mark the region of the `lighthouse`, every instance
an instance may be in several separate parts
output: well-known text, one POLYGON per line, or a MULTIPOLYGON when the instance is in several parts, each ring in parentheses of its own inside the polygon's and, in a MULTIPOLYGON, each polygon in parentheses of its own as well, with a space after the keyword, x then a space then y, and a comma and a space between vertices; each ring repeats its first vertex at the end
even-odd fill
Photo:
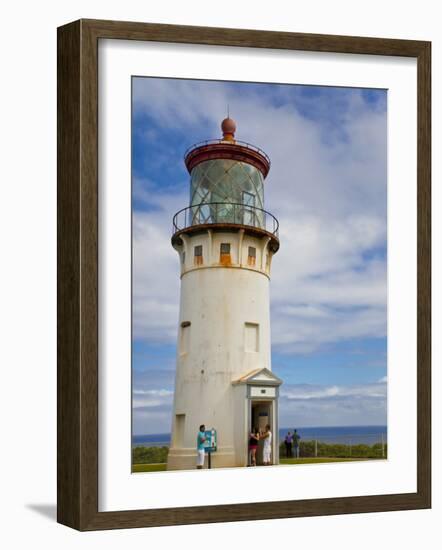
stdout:
MULTIPOLYGON (((185 164, 190 175, 190 204, 174 215, 172 244, 179 256, 181 283, 176 370, 171 441, 168 458, 168 470, 194 469, 196 462, 196 440, 200 424, 216 433, 216 452, 211 453, 211 467, 236 467, 249 465, 248 442, 250 431, 255 428, 262 430, 269 424, 272 434, 272 463, 278 463, 278 397, 281 380, 271 372, 271 356, 269 290, 272 257, 279 249, 278 220, 264 208, 264 183, 270 169, 270 158, 256 146, 235 139, 236 122, 228 117, 221 124, 222 138, 203 142, 190 147, 185 154, 185 164)), ((262 459, 262 441, 257 454, 259 464, 262 459)))

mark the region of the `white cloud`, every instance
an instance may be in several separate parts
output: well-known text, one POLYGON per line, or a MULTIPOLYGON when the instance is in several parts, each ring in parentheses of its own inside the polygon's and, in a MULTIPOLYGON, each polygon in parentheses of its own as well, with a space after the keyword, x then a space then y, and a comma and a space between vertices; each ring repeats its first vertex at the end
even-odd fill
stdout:
POLYGON ((144 390, 136 389, 133 391, 133 395, 142 396, 150 396, 167 397, 173 395, 173 392, 167 389, 151 390, 144 390))
MULTIPOLYGON (((177 255, 170 244, 171 228, 171 213, 179 209, 185 200, 183 196, 172 196, 155 194, 150 197, 157 207, 154 211, 146 212, 135 212, 133 216, 133 323, 134 337, 159 342, 172 342, 176 337, 176 328, 178 316, 179 290, 179 269, 177 255)), ((146 188, 145 192, 150 193, 146 188)))
POLYGON ((132 394, 133 396, 133 407, 134 411, 139 408, 154 408, 158 407, 171 406, 173 395, 173 391, 167 389, 153 390, 141 390, 135 389, 132 394))
POLYGON ((365 384, 346 386, 333 385, 329 386, 321 385, 290 385, 281 389, 281 397, 291 400, 306 400, 330 398, 341 397, 362 397, 385 398, 387 389, 385 381, 372 384, 365 384))
MULTIPOLYGON (((265 96, 253 93, 232 98, 226 85, 155 79, 145 79, 134 87, 136 111, 146 111, 161 128, 170 128, 184 135, 197 132, 199 127, 204 129, 200 140, 218 137, 220 120, 228 103, 238 125, 237 137, 261 146, 271 156, 272 166, 266 185, 266 208, 276 215, 280 222, 281 249, 273 260, 271 289, 272 311, 272 342, 275 349, 291 353, 312 351, 327 343, 354 338, 382 337, 386 335, 386 263, 384 258, 371 252, 386 246, 386 116, 382 111, 370 109, 356 92, 343 115, 339 131, 346 139, 324 137, 324 127, 316 121, 302 117, 292 104, 272 105, 265 96)), ((178 259, 170 244, 172 215, 188 203, 188 182, 182 182, 182 194, 153 193, 150 181, 138 181, 135 186, 139 198, 155 204, 155 211, 137 212, 134 217, 134 337, 163 342, 175 342, 179 291, 178 259)))
POLYGON ((142 390, 135 388, 133 392, 133 434, 160 433, 169 432, 171 427, 173 393, 170 389, 147 390, 142 390))
POLYGON ((371 384, 347 385, 284 385, 281 389, 279 410, 280 414, 280 426, 331 426, 354 425, 386 425, 387 386, 385 381, 371 384))

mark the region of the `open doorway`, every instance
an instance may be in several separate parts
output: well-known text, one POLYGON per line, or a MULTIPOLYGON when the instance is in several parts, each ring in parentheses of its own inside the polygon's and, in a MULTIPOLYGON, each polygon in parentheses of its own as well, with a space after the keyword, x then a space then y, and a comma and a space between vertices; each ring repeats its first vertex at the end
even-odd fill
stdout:
MULTIPOLYGON (((265 428, 268 423, 272 427, 272 401, 252 401, 251 408, 251 423, 249 430, 257 429, 260 433, 265 431, 265 428)), ((263 440, 259 441, 256 456, 257 465, 263 465, 263 440)), ((273 463, 273 456, 272 461, 273 463)))

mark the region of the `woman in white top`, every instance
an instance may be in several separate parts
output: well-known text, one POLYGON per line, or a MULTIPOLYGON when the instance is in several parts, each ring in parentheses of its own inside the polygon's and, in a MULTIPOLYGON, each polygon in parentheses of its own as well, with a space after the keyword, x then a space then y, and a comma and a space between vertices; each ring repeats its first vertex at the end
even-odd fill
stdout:
POLYGON ((272 433, 270 430, 270 425, 266 425, 264 434, 260 435, 262 436, 259 438, 264 440, 263 451, 263 464, 266 465, 270 465, 271 463, 271 449, 272 437, 272 433))

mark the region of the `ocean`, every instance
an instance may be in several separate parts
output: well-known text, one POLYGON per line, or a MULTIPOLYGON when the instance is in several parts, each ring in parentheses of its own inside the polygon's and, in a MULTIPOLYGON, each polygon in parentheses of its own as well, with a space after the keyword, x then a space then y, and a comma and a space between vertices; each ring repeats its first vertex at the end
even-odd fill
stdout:
MULTIPOLYGON (((315 440, 326 443, 340 443, 348 445, 363 444, 371 445, 382 442, 387 443, 387 426, 336 426, 332 427, 295 427, 302 440, 315 440)), ((156 446, 168 446, 170 443, 170 433, 164 433, 162 434, 155 434, 133 435, 132 442, 132 447, 141 446, 151 447, 156 446)), ((293 432, 293 428, 281 428, 279 431, 279 440, 283 441, 288 431, 293 432)))

